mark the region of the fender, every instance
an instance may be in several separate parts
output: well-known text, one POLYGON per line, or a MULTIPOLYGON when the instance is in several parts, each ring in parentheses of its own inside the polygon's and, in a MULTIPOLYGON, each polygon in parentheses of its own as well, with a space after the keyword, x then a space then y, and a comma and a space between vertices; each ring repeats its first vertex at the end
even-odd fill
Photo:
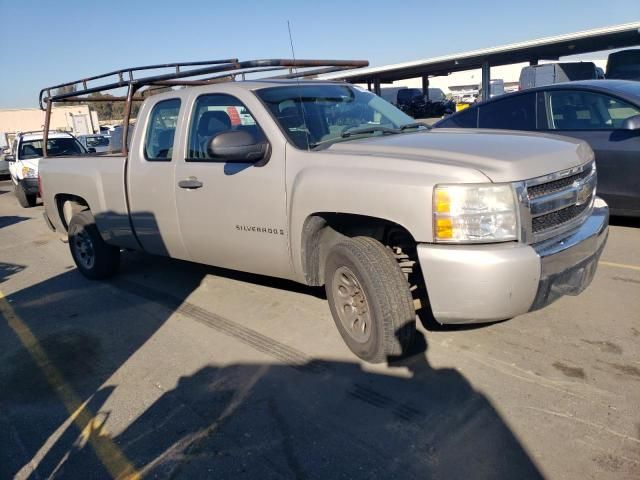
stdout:
POLYGON ((393 160, 379 157, 334 155, 317 152, 291 151, 293 147, 287 147, 287 173, 289 224, 292 260, 297 281, 306 282, 302 262, 302 238, 305 221, 314 214, 320 212, 344 213, 379 218, 396 224, 407 230, 417 242, 432 242, 433 237, 431 209, 433 186, 438 183, 459 182, 462 177, 467 182, 486 182, 487 178, 479 172, 459 167, 440 168, 438 172, 433 172, 434 166, 424 162, 393 160))

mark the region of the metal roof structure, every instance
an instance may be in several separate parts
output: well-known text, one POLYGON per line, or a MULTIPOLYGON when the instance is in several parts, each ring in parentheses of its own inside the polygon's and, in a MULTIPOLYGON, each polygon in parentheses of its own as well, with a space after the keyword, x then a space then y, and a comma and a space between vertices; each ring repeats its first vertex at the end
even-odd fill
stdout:
POLYGON ((542 38, 534 40, 454 54, 377 67, 362 68, 355 71, 349 71, 323 75, 322 79, 340 79, 355 83, 373 83, 379 91, 379 83, 390 83, 397 80, 412 78, 423 77, 423 86, 428 83, 428 76, 443 76, 453 72, 479 68, 483 68, 483 77, 489 78, 488 71, 489 67, 525 62, 535 64, 540 60, 557 60, 561 57, 566 56, 640 45, 640 21, 625 24, 542 38))

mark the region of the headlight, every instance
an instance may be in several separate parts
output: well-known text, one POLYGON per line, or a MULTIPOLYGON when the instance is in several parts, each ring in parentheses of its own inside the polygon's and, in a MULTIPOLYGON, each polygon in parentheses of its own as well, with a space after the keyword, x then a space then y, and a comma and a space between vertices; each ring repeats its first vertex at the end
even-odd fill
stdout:
POLYGON ((467 243, 481 243, 517 240, 518 226, 515 195, 511 184, 491 184, 471 185, 459 184, 461 185, 437 185, 434 189, 433 207, 434 217, 434 237, 436 242, 467 243))
POLYGON ((22 174, 24 178, 32 178, 37 177, 37 171, 34 169, 24 166, 22 169, 22 174))

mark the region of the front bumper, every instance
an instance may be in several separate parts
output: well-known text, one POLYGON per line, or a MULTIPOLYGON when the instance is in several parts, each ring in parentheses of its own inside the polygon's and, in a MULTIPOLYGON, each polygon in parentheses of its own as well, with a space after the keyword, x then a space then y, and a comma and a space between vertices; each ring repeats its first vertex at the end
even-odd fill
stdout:
POLYGON ((534 245, 511 243, 483 245, 444 245, 418 244, 418 256, 426 284, 430 305, 434 316, 440 323, 479 323, 506 319, 544 307, 564 295, 578 295, 589 285, 595 274, 598 260, 604 248, 608 234, 609 209, 605 202, 597 197, 592 214, 579 228, 562 236, 534 245))
POLYGON ((37 178, 25 178, 21 180, 20 179, 20 184, 24 190, 26 194, 34 194, 39 195, 38 180, 37 178))

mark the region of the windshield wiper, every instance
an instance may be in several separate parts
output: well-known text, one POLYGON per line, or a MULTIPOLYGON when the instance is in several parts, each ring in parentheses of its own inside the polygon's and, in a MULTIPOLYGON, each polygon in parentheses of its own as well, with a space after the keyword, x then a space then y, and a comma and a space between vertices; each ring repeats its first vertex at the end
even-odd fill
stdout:
POLYGON ((346 138, 355 135, 380 132, 384 133, 395 134, 400 133, 400 130, 393 128, 377 125, 371 125, 373 126, 359 127, 353 127, 346 130, 341 134, 341 138, 346 138))
POLYGON ((334 137, 308 144, 310 148, 315 148, 324 144, 334 143, 357 135, 380 132, 384 134, 398 134, 402 132, 398 129, 377 125, 371 125, 373 126, 359 127, 352 127, 348 128, 338 137, 334 137))
POLYGON ((411 123, 405 124, 400 126, 400 131, 404 131, 408 129, 415 128, 419 128, 423 127, 427 129, 430 129, 430 127, 422 123, 416 122, 411 123))

